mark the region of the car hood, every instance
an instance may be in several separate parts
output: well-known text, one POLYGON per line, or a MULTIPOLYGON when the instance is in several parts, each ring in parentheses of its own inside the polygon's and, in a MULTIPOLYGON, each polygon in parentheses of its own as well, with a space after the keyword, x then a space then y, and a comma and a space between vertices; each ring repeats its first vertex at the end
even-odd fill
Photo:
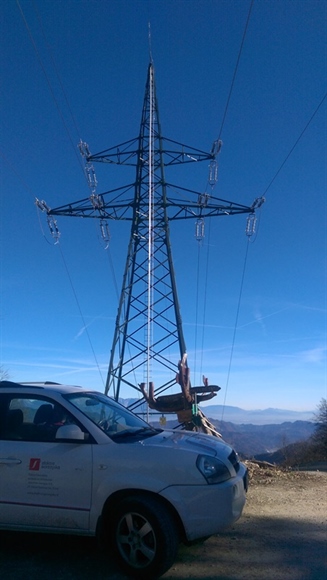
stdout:
POLYGON ((165 430, 152 437, 140 441, 140 444, 147 446, 167 447, 190 452, 203 453, 214 456, 221 454, 228 456, 232 449, 226 442, 219 438, 195 432, 165 430))

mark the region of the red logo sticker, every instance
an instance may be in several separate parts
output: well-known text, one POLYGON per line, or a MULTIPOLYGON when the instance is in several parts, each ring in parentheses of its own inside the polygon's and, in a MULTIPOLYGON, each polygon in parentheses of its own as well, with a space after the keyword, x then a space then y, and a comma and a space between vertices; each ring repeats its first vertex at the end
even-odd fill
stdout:
POLYGON ((31 458, 30 461, 29 466, 29 470, 38 471, 40 468, 40 464, 41 460, 38 458, 31 458))

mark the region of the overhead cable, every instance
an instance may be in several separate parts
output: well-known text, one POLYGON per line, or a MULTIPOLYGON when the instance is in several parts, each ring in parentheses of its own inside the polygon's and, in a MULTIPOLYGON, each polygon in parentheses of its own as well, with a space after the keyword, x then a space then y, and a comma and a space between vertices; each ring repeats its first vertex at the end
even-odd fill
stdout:
POLYGON ((264 196, 271 186, 288 160, 291 155, 299 142, 308 128, 312 121, 315 116, 322 105, 327 96, 327 92, 326 92, 308 121, 298 137, 292 147, 272 179, 267 187, 263 193, 263 197, 264 196))
POLYGON ((74 286, 68 267, 67 263, 64 257, 61 246, 58 242, 58 245, 63 263, 65 268, 76 303, 84 328, 95 362, 98 371, 103 385, 104 387, 104 381, 94 348, 88 331, 88 327, 85 320, 74 286))
POLYGON ((236 338, 241 302, 243 291, 245 276, 246 269, 248 256, 249 242, 249 238, 248 238, 244 260, 241 282, 238 301, 235 321, 231 349, 228 369, 226 383, 225 392, 222 409, 221 421, 223 421, 229 384, 232 363, 236 338))
POLYGON ((227 114, 228 109, 233 89, 236 77, 241 56, 249 23, 252 9, 255 0, 251 0, 251 2, 245 26, 241 43, 236 63, 231 84, 227 100, 223 117, 219 133, 218 140, 220 139, 227 114))
MULTIPOLYGON (((70 133, 69 129, 65 120, 57 98, 52 87, 50 80, 44 65, 35 41, 32 33, 25 16, 21 6, 19 0, 16 0, 17 5, 29 36, 30 40, 35 52, 38 61, 42 71, 45 77, 49 90, 54 102, 64 127, 74 151, 79 165, 82 169, 84 174, 84 169, 79 154, 78 156, 77 150, 70 133)), ((67 102, 67 96, 66 98, 65 93, 63 90, 65 98, 67 102)), ((59 81, 62 87, 60 79, 59 81)), ((75 125, 76 128, 76 122, 75 125)))

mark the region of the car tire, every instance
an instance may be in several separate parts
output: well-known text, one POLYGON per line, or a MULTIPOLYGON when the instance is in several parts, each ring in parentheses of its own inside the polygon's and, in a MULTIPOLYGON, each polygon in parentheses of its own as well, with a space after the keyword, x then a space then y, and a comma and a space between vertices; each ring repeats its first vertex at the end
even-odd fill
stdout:
POLYGON ((111 543, 118 565, 126 574, 138 578, 153 580, 166 572, 172 565, 175 559, 179 542, 177 527, 168 509, 159 501, 154 498, 144 496, 140 497, 135 496, 123 499, 109 516, 111 543))

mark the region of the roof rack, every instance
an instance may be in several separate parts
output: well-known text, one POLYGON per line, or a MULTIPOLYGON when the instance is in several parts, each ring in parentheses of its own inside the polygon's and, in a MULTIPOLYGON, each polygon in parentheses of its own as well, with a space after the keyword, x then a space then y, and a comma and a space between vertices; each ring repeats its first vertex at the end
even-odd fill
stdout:
POLYGON ((0 382, 0 387, 7 388, 17 387, 20 386, 19 383, 12 382, 10 381, 3 380, 1 381, 0 382))
POLYGON ((60 385, 60 383, 53 382, 49 381, 41 382, 22 382, 22 383, 3 380, 4 381, 0 381, 0 387, 3 388, 7 388, 28 387, 35 387, 37 388, 42 387, 48 385, 60 385))
POLYGON ((19 383, 24 386, 26 385, 30 386, 35 385, 35 386, 52 385, 59 385, 62 383, 58 383, 53 381, 38 381, 34 382, 32 381, 28 381, 30 382, 25 382, 19 383))

